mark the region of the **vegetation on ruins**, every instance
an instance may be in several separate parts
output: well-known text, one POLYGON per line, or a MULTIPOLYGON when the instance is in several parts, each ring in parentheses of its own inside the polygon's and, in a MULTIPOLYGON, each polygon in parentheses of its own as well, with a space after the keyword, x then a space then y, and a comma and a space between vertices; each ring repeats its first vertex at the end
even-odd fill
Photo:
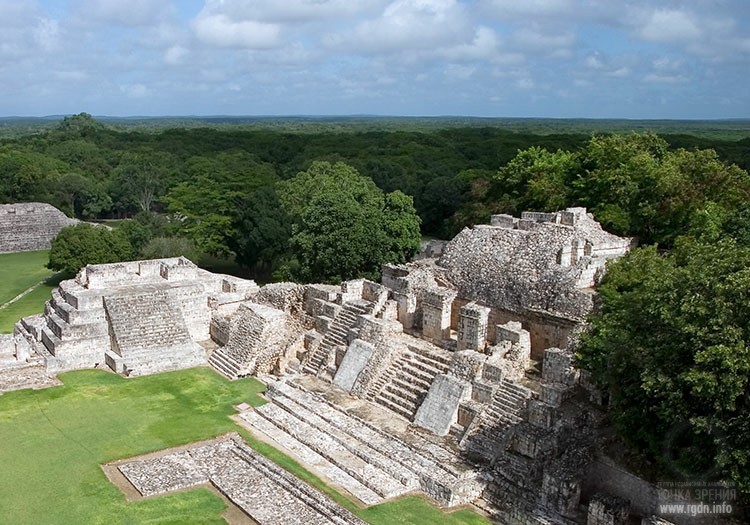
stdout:
POLYGON ((683 237, 669 254, 660 254, 654 246, 637 249, 611 265, 600 289, 602 304, 600 315, 594 316, 579 352, 579 363, 589 370, 608 395, 610 416, 626 438, 658 463, 667 475, 676 477, 732 479, 741 491, 750 494, 750 313, 750 248, 727 238, 710 242, 683 237))
POLYGON ((228 417, 236 412, 232 406, 242 401, 257 405, 264 403, 259 395, 264 385, 251 378, 228 382, 206 367, 129 379, 96 370, 72 372, 60 375, 65 385, 48 389, 13 392, 0 396, 0 438, 4 444, 0 451, 0 491, 3 495, 2 514, 5 523, 224 523, 221 513, 227 508, 220 497, 204 488, 128 502, 117 487, 106 478, 100 464, 214 437, 230 431, 239 431, 252 446, 301 478, 322 490, 370 523, 437 524, 453 525, 486 524, 486 520, 467 509, 447 515, 421 498, 410 497, 363 509, 324 484, 289 458, 243 431, 228 417), (44 486, 43 505, 39 500, 39 489, 44 486))
POLYGON ((134 256, 132 246, 125 235, 120 231, 85 223, 81 223, 76 225, 63 228, 58 235, 52 242, 49 257, 48 268, 70 274, 74 274, 88 264, 97 264, 117 262, 130 259, 134 256))
MULTIPOLYGON (((472 126, 442 128, 431 123, 389 122, 381 127, 366 119, 342 123, 272 121, 240 127, 213 121, 197 126, 114 129, 84 114, 71 117, 43 132, 0 141, 0 202, 47 201, 80 218, 120 219, 121 258, 167 255, 190 249, 217 258, 233 258, 263 279, 336 280, 359 276, 376 277, 381 262, 404 260, 417 247, 418 234, 448 238, 470 224, 486 223, 491 214, 585 206, 611 232, 635 237, 644 246, 614 265, 603 287, 602 306, 581 349, 581 364, 590 369, 608 397, 614 421, 633 445, 677 471, 700 470, 716 462, 721 472, 748 490, 748 380, 743 296, 750 243, 750 136, 693 128, 694 135, 640 133, 588 136, 581 127, 561 128, 551 121, 544 130, 568 134, 532 134, 530 124, 508 123, 513 128, 472 126), (710 460, 705 464, 690 464, 690 457, 710 460)), ((52 267, 75 271, 84 263, 109 261, 115 250, 91 239, 101 260, 76 258, 85 250, 72 244, 52 267)))

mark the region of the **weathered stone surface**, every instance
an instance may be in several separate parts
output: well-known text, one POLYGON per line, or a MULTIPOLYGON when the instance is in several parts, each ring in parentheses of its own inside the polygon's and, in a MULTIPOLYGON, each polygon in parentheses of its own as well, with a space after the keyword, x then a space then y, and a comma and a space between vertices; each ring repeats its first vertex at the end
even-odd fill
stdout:
POLYGON ((318 491, 287 472, 249 447, 238 434, 231 434, 218 440, 153 458, 136 459, 119 464, 118 468, 140 493, 145 496, 170 492, 209 482, 260 525, 287 525, 291 523, 301 523, 319 525, 366 525, 363 521, 318 491))
POLYGON ((355 339, 349 347, 343 360, 336 373, 333 383, 340 388, 350 393, 360 374, 370 361, 375 351, 373 345, 364 341, 355 339))
POLYGON ((544 311, 558 316, 582 320, 592 307, 592 294, 585 290, 595 285, 608 258, 625 254, 631 241, 606 233, 583 208, 573 208, 556 214, 524 214, 519 222, 495 220, 496 226, 477 226, 465 229, 447 244, 438 264, 446 269, 448 278, 454 283, 460 296, 491 307, 523 314, 532 311, 544 311))
POLYGON ((0 204, 0 253, 6 253, 50 249, 51 241, 64 227, 78 223, 78 220, 69 218, 50 204, 42 203, 17 203, 15 204, 0 204))
POLYGON ((471 397, 471 383, 452 376, 441 374, 436 377, 431 386, 424 401, 420 406, 415 415, 415 424, 441 436, 447 435, 452 425, 456 423, 459 404, 471 397))

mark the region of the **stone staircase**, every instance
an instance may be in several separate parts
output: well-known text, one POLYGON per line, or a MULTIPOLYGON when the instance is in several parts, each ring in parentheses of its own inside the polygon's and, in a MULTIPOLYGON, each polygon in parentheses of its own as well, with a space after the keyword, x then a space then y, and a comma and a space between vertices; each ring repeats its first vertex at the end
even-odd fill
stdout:
POLYGON ((303 523, 313 525, 366 525, 366 523, 316 489, 310 486, 260 454, 247 445, 238 434, 233 433, 211 441, 164 451, 160 454, 137 458, 118 464, 117 468, 142 496, 152 496, 187 489, 200 485, 210 484, 249 517, 249 521, 235 515, 235 523, 253 522, 262 525, 285 525, 291 523, 303 523))
POLYGON ((220 347, 212 352, 209 358, 209 364, 223 376, 230 380, 235 380, 239 378, 239 373, 241 366, 239 361, 224 350, 227 347, 220 347))
POLYGON ((240 306, 231 324, 230 333, 226 345, 215 350, 209 358, 209 363, 224 376, 231 380, 259 373, 266 373, 274 360, 274 356, 282 351, 288 343, 289 334, 286 326, 287 318, 282 311, 264 305, 247 303, 240 306))
POLYGON ((373 303, 363 300, 346 302, 335 316, 328 330, 323 336, 321 342, 308 358, 303 367, 303 371, 309 374, 319 376, 325 373, 332 357, 338 348, 346 348, 348 344, 348 331, 356 326, 358 315, 370 315, 376 307, 373 303))
POLYGON ((180 310, 171 302, 165 291, 153 291, 155 292, 111 296, 103 298, 118 351, 120 355, 125 356, 129 353, 145 350, 192 343, 191 339, 180 310))
POLYGON ((203 365, 206 361, 203 349, 192 340, 180 310, 170 298, 167 292, 162 290, 157 290, 144 293, 126 294, 104 297, 105 309, 109 318, 114 343, 111 351, 106 351, 105 362, 117 372, 129 375, 142 375, 164 371, 203 365))
POLYGON ((513 427, 522 422, 528 400, 533 397, 533 392, 527 388, 516 383, 506 380, 502 380, 485 410, 470 424, 465 433, 460 445, 470 456, 492 461, 506 448, 513 434, 513 427))
POLYGON ((268 385, 267 395, 271 402, 239 416, 253 428, 264 433, 305 463, 316 465, 317 470, 335 483, 340 485, 368 505, 420 489, 447 506, 467 503, 479 495, 481 488, 475 478, 475 473, 459 465, 460 461, 449 451, 431 443, 409 444, 338 408, 323 398, 293 384, 274 382, 268 385))
POLYGON ((411 421, 428 392, 433 380, 437 375, 447 373, 451 359, 450 354, 437 348, 424 348, 412 345, 408 345, 389 371, 381 379, 382 387, 378 388, 373 400, 388 409, 411 421))

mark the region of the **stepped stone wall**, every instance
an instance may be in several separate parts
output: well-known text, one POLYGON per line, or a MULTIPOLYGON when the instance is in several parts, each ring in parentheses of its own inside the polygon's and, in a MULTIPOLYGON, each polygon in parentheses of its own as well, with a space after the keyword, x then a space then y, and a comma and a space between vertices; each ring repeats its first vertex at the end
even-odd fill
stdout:
POLYGON ((197 343, 209 339, 212 312, 219 309, 232 310, 259 290, 253 282, 203 271, 184 257, 87 266, 73 279, 61 282, 46 305, 44 316, 37 322, 24 322, 17 328, 16 349, 28 348, 27 353, 40 359, 48 375, 53 375, 60 371, 105 366, 125 375, 139 375, 208 364, 205 352, 197 343))
POLYGON ((8 253, 49 249, 52 241, 62 229, 67 226, 77 224, 78 220, 69 218, 63 213, 52 205, 44 203, 18 203, 14 204, 0 204, 0 253, 8 253))
POLYGON ((229 434, 223 438, 151 457, 139 458, 120 463, 117 468, 142 496, 149 496, 166 493, 210 483, 259 525, 286 525, 292 523, 302 523, 320 525, 366 525, 363 521, 317 490, 292 475, 248 446, 238 434, 229 434))
POLYGON ((631 241, 605 232, 584 208, 571 208, 554 214, 524 213, 520 219, 504 216, 493 216, 493 225, 482 225, 465 229, 449 242, 437 263, 446 270, 446 277, 456 285, 459 295, 488 306, 522 315, 530 311, 540 311, 555 316, 581 321, 593 306, 593 295, 590 291, 602 276, 606 260, 627 253, 631 241))

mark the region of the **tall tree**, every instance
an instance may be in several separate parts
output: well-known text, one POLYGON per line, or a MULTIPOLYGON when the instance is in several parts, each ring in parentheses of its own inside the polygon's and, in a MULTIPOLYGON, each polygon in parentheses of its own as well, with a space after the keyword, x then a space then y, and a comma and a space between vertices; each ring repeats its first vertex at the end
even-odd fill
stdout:
POLYGON ((101 226, 96 226, 86 223, 81 223, 76 225, 63 228, 52 242, 47 266, 51 269, 72 274, 77 272, 88 264, 97 264, 117 262, 131 259, 134 255, 132 247, 125 235, 118 231, 101 226))
POLYGON ((253 268, 257 272, 268 273, 279 259, 288 254, 291 231, 291 219, 282 206, 274 189, 270 188, 261 188, 239 203, 233 224, 234 231, 230 240, 229 245, 235 253, 237 262, 247 267, 253 268))
POLYGON ((419 221, 410 198, 399 192, 385 195, 371 180, 362 176, 352 167, 344 163, 314 162, 309 169, 293 178, 278 184, 279 198, 294 222, 292 231, 291 248, 299 264, 298 274, 301 279, 309 281, 337 281, 358 277, 378 278, 382 264, 389 261, 400 262, 411 256, 419 247, 419 221))

